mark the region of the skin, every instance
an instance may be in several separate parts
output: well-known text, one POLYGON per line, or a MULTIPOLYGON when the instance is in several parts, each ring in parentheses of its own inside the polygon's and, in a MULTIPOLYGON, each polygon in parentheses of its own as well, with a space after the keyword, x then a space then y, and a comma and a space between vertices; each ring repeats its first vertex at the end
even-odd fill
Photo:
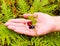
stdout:
MULTIPOLYGON (((9 20, 8 22, 5 23, 5 26, 7 26, 8 28, 20 34, 24 34, 29 36, 41 36, 41 35, 44 35, 54 31, 53 32, 57 30, 60 30, 60 26, 59 26, 60 24, 59 23, 60 23, 60 21, 58 21, 60 19, 60 17, 51 16, 47 14, 41 13, 41 12, 38 12, 33 14, 35 18, 37 20, 36 26, 35 26, 35 29, 29 29, 28 25, 27 25, 27 22, 32 21, 27 19, 11 19, 11 20, 9 20), (36 17, 38 17, 36 18, 36 17), (34 31, 34 30, 36 30, 34 31), (36 31, 36 32, 35 32, 36 31), (36 34, 37 33, 37 34, 36 34)), ((28 16, 30 16, 31 14, 25 14, 23 15, 24 18, 28 18, 28 16)))

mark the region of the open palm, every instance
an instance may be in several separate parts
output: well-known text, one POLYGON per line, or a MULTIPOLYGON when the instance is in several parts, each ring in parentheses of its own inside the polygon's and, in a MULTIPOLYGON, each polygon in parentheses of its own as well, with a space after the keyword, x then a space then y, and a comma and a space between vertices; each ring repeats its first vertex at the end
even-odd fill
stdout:
MULTIPOLYGON (((31 36, 36 36, 39 35, 37 36, 41 35, 42 35, 52 32, 52 31, 55 26, 54 25, 54 21, 52 17, 47 14, 42 13, 38 12, 39 13, 35 13, 33 14, 37 21, 35 28, 36 29, 29 29, 28 24, 27 26, 27 22, 31 21, 32 20, 22 19, 12 19, 5 23, 5 24, 9 29, 13 30, 18 33, 21 34, 23 34, 31 36), (38 16, 37 18, 35 17, 38 16), (35 31, 36 31, 36 32, 35 33, 35 31), (37 32, 37 35, 36 34, 37 32)), ((28 18, 28 16, 32 15, 30 14, 24 14, 23 16, 24 18, 28 18)))

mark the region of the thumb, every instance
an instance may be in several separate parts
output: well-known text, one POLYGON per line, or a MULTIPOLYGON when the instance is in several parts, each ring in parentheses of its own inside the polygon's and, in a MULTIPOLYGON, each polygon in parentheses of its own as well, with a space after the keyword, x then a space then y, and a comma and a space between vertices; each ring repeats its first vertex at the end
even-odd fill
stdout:
POLYGON ((23 14, 24 19, 25 18, 28 18, 28 16, 32 16, 32 14, 23 14))
POLYGON ((38 16, 31 14, 23 14, 24 19, 25 18, 28 18, 28 16, 32 16, 36 18, 38 16))

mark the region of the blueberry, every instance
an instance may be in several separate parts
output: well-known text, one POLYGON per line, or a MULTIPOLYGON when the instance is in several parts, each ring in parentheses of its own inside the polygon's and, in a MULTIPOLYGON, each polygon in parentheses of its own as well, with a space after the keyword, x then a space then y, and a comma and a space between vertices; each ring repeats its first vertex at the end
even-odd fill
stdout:
POLYGON ((35 27, 36 26, 33 25, 29 26, 29 29, 34 29, 35 27))

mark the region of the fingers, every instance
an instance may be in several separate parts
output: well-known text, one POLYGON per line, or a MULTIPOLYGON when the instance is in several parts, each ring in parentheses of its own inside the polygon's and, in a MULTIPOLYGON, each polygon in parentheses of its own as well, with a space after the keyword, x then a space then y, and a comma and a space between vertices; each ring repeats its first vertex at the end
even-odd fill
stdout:
POLYGON ((19 29, 21 30, 22 29, 26 30, 26 27, 18 27, 10 25, 7 27, 12 30, 19 29))
POLYGON ((22 19, 12 19, 7 22, 9 22, 20 23, 25 23, 29 21, 30 21, 32 20, 22 19))
POLYGON ((32 14, 23 14, 24 19, 25 18, 28 18, 28 16, 32 16, 32 14))
POLYGON ((14 30, 14 31, 20 34, 23 34, 31 36, 36 36, 36 34, 33 30, 29 30, 25 29, 27 30, 21 29, 18 29, 14 30))
POLYGON ((33 14, 24 14, 23 16, 24 18, 28 18, 28 16, 34 16, 34 19, 35 17, 38 22, 44 22, 44 20, 47 20, 48 16, 49 15, 39 12, 37 12, 33 14))
POLYGON ((22 23, 13 23, 9 22, 6 24, 8 28, 20 34, 23 34, 31 36, 36 36, 35 32, 31 29, 29 29, 29 28, 26 24, 26 26, 22 23))
POLYGON ((9 29, 13 30, 18 29, 23 29, 21 28, 25 29, 24 28, 27 29, 25 28, 26 26, 26 25, 22 23, 17 23, 7 22, 6 24, 5 22, 5 27, 6 25, 9 29))
POLYGON ((8 26, 10 25, 19 27, 22 26, 22 27, 25 26, 23 23, 18 23, 6 22, 5 25, 8 26))
POLYGON ((37 12, 33 14, 23 14, 24 19, 25 18, 28 18, 28 16, 34 16, 36 18, 40 13, 40 15, 44 13, 38 12, 37 12))
POLYGON ((38 18, 43 19, 47 19, 47 17, 51 17, 49 15, 44 13, 38 12, 37 12, 32 15, 37 16, 38 14, 38 18))
POLYGON ((39 15, 27 14, 23 14, 24 19, 25 18, 28 18, 28 16, 33 16, 35 18, 39 15))
MULTIPOLYGON (((33 16, 34 17, 36 21, 38 21, 37 17, 38 19, 38 15, 28 14, 24 14, 23 16, 24 18, 28 18, 28 16, 33 16)), ((31 19, 31 21, 32 21, 32 20, 31 19)))

